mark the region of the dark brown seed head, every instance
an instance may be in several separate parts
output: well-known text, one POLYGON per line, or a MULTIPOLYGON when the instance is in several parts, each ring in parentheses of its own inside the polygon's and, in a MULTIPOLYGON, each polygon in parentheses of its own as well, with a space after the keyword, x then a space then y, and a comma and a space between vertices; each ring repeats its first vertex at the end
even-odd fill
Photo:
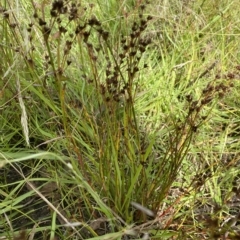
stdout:
POLYGON ((105 31, 103 31, 102 34, 103 39, 106 40, 108 39, 109 33, 105 31))
POLYGON ((88 22, 88 23, 90 26, 97 25, 95 26, 100 26, 101 24, 97 19, 96 17, 92 17, 88 22))
POLYGON ((141 53, 145 52, 146 48, 147 47, 141 46, 139 46, 139 50, 141 53))
POLYGON ((70 21, 78 18, 78 8, 74 7, 76 8, 71 8, 70 13, 69 19, 70 21))
POLYGON ((87 40, 90 34, 90 32, 89 31, 85 31, 83 34, 85 40, 87 40))
POLYGON ((122 59, 126 56, 122 53, 119 54, 120 59, 122 59))
POLYGON ((133 69, 133 72, 138 72, 139 70, 139 69, 136 65, 133 69))
POLYGON ((64 6, 63 0, 55 0, 52 4, 52 10, 57 10, 55 11, 61 12, 61 11, 64 6))
POLYGON ((131 33, 130 36, 132 39, 135 38, 135 33, 131 33))
POLYGON ((201 100, 201 104, 204 105, 205 105, 212 101, 212 97, 210 96, 207 97, 201 100))
MULTIPOLYGON (((11 28, 14 28, 18 25, 16 23, 12 23, 9 25, 11 28)), ((29 31, 29 29, 30 29, 31 32, 31 28, 28 28, 27 29, 28 33, 29 31)))
POLYGON ((44 21, 44 20, 40 18, 39 21, 39 25, 42 26, 46 25, 46 21, 44 21))
POLYGON ((129 45, 132 49, 135 45, 135 42, 134 41, 130 41, 129 45))
POLYGON ((34 18, 38 18, 38 15, 36 11, 33 15, 34 18))
POLYGON ((138 28, 138 24, 135 22, 134 21, 132 28, 132 30, 133 32, 137 30, 138 28))
POLYGON ((140 7, 142 11, 147 7, 143 4, 141 4, 140 7))
POLYGON ((153 19, 153 17, 149 15, 147 18, 148 22, 149 21, 153 19))
POLYGON ((59 30, 61 33, 66 33, 67 31, 67 29, 62 26, 61 27, 60 25, 59 30))
POLYGON ((9 13, 6 11, 3 12, 3 17, 5 18, 9 18, 9 13))
POLYGON ((57 17, 58 15, 57 11, 52 9, 51 8, 50 15, 53 17, 57 17))
POLYGON ((45 37, 47 39, 48 38, 51 31, 51 29, 49 27, 45 26, 43 28, 44 39, 45 37))
POLYGON ((58 18, 56 20, 58 24, 61 24, 62 20, 60 17, 56 17, 58 18))
POLYGON ((186 98, 186 100, 190 103, 192 100, 192 96, 191 95, 187 95, 186 98))
POLYGON ((228 73, 227 76, 228 79, 232 79, 235 78, 235 74, 231 73, 228 73))
POLYGON ((140 22, 141 26, 145 26, 147 22, 146 20, 141 20, 140 22))
POLYGON ((135 51, 131 51, 129 54, 129 56, 135 56, 137 52, 135 51))

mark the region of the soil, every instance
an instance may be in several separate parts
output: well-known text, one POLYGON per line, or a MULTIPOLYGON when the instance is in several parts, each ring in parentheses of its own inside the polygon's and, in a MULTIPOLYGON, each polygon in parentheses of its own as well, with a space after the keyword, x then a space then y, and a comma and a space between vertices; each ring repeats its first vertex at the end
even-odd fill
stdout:
MULTIPOLYGON (((10 207, 10 210, 6 212, 0 216, 2 220, 6 219, 5 214, 8 219, 14 232, 20 231, 21 232, 19 236, 25 235, 21 231, 34 229, 37 227, 42 227, 51 226, 51 211, 46 203, 40 198, 35 194, 34 194, 24 199, 14 206, 10 204, 5 207, 10 207)), ((18 186, 20 181, 22 181, 22 178, 19 174, 12 166, 6 166, 0 170, 0 180, 1 186, 9 185, 1 190, 11 196, 9 199, 15 199, 29 192, 30 190, 26 183, 16 190, 16 186, 18 186)), ((34 240, 38 240, 49 239, 48 236, 50 231, 45 229, 40 232, 34 233, 34 240)), ((25 166, 21 166, 18 164, 17 168, 21 167, 21 170, 25 176, 29 176, 31 172, 31 168, 25 166)), ((7 228, 0 227, 0 234, 4 234, 8 235, 14 233, 6 233, 6 229, 9 229, 9 226, 4 226, 7 228)), ((0 201, 3 202, 7 198, 0 193, 0 201)), ((39 177, 37 173, 32 177, 39 177)), ((4 222, 7 225, 7 221, 4 222)))

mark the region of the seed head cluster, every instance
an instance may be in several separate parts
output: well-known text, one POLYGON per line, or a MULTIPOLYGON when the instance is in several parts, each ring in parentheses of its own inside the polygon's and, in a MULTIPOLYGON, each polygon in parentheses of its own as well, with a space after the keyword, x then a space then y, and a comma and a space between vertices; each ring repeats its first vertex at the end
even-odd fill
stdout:
MULTIPOLYGON (((151 39, 144 34, 148 24, 152 19, 152 16, 145 16, 144 11, 148 3, 138 6, 138 17, 135 17, 127 31, 122 31, 125 33, 119 33, 119 39, 115 49, 109 46, 114 43, 111 34, 104 25, 93 13, 94 4, 83 5, 74 1, 58 0, 54 0, 50 6, 49 12, 46 10, 35 6, 32 21, 27 25, 28 38, 31 45, 31 49, 32 53, 26 52, 21 52, 30 66, 35 67, 34 52, 35 48, 34 43, 36 37, 35 30, 41 29, 43 39, 47 49, 48 49, 44 55, 44 59, 43 66, 46 73, 44 79, 45 84, 49 76, 49 72, 54 71, 53 77, 64 75, 65 69, 72 63, 71 52, 74 44, 81 42, 86 50, 93 68, 98 69, 101 64, 98 59, 106 58, 105 76, 100 79, 96 72, 90 76, 85 77, 88 83, 92 84, 94 83, 106 102, 113 101, 118 102, 126 95, 130 96, 136 82, 136 74, 143 68, 147 67, 146 63, 140 64, 143 55, 147 48, 151 43, 151 39), (55 40, 58 50, 53 51, 58 51, 61 55, 61 59, 56 60, 49 52, 49 48, 55 40)), ((2 14, 6 19, 10 19, 7 9, 1 9, 2 14)), ((17 29, 17 24, 13 20, 9 21, 9 26, 13 29, 17 29)), ((44 2, 41 7, 45 7, 44 2)))
POLYGON ((200 124, 201 123, 197 123, 197 120, 201 119, 202 121, 206 121, 207 116, 203 115, 200 118, 199 115, 201 115, 201 110, 207 105, 218 99, 219 100, 223 98, 226 94, 230 92, 231 88, 235 86, 232 80, 240 77, 240 67, 236 65, 235 70, 236 71, 229 72, 225 74, 216 74, 215 79, 208 83, 206 87, 202 90, 201 96, 198 100, 194 100, 194 97, 191 95, 186 95, 186 100, 188 103, 188 115, 187 117, 190 125, 193 131, 195 132, 200 124), (225 82, 222 80, 226 80, 225 82))

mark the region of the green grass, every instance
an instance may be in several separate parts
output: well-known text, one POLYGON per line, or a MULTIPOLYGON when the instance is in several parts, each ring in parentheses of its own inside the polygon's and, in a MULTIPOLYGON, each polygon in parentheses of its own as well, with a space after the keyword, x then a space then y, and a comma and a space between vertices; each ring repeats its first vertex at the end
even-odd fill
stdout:
POLYGON ((65 239, 227 239, 237 239, 239 235, 239 210, 237 206, 239 187, 239 142, 239 82, 240 75, 239 56, 238 2, 234 0, 211 2, 203 0, 194 1, 95 1, 92 5, 85 1, 78 5, 78 1, 45 1, 41 3, 3 0, 0 5, 1 12, 0 25, 1 38, 0 97, 0 200, 0 237, 20 239, 65 239))

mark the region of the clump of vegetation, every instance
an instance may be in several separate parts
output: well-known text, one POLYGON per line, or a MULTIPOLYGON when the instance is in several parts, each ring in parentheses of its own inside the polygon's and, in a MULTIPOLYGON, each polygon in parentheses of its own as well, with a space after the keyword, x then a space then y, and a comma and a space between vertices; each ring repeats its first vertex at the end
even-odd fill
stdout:
POLYGON ((194 4, 190 1, 166 2, 163 8, 150 1, 119 1, 90 3, 74 1, 52 0, 39 3, 13 3, 5 0, 1 6, 1 77, 1 138, 0 166, 1 175, 0 236, 17 239, 180 239, 208 237, 215 238, 239 237, 237 224, 240 212, 230 205, 238 196, 238 148, 236 140, 238 136, 237 118, 239 113, 231 97, 239 87, 234 80, 239 78, 240 70, 234 52, 237 48, 234 36, 226 37, 235 20, 225 20, 219 14, 229 19, 235 2, 218 4, 216 12, 207 12, 205 0, 194 4), (224 56, 229 51, 229 58, 224 56))

